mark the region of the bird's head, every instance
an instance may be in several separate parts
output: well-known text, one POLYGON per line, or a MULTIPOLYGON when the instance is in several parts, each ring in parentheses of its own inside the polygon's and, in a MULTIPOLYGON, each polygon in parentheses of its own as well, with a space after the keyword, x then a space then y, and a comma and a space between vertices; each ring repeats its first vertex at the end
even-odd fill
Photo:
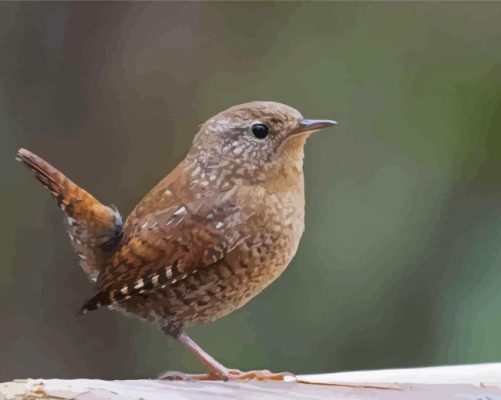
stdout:
POLYGON ((335 125, 336 121, 328 120, 314 120, 304 119, 299 111, 286 105, 274 102, 264 101, 256 101, 231 107, 211 118, 202 125, 194 140, 192 148, 188 158, 194 161, 214 180, 227 182, 229 177, 243 184, 260 182, 279 172, 301 168, 305 140, 313 132, 335 125))

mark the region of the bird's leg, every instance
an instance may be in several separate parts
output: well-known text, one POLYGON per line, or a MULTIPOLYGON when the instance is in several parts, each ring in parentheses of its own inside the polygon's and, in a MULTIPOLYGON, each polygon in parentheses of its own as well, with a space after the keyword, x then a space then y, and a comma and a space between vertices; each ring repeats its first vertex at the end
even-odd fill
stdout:
POLYGON ((176 339, 187 347, 190 352, 203 364, 208 368, 209 374, 191 375, 175 372, 171 372, 164 374, 161 378, 169 379, 188 380, 192 379, 195 380, 246 380, 277 381, 283 381, 288 378, 295 381, 295 375, 287 372, 279 373, 273 373, 267 370, 243 372, 239 370, 229 369, 225 367, 206 352, 191 339, 186 333, 182 332, 176 339))
POLYGON ((219 376, 219 379, 224 379, 227 369, 221 364, 206 352, 198 345, 184 332, 179 335, 178 339, 200 362, 206 366, 209 371, 208 378, 217 379, 219 376))

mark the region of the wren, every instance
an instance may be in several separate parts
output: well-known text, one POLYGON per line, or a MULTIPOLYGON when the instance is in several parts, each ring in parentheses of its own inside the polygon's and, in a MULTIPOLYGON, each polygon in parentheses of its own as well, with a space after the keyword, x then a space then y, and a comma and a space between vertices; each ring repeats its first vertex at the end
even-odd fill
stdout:
MULTIPOLYGON (((18 151, 17 158, 35 173, 36 178, 52 192, 65 215, 64 222, 81 267, 91 280, 96 282, 96 294, 80 309, 83 314, 104 307, 121 311, 154 323, 167 334, 185 345, 208 368, 209 374, 190 377, 201 379, 283 379, 286 373, 273 374, 268 371, 243 372, 227 369, 204 351, 186 335, 186 329, 193 325, 214 321, 240 308, 281 275, 295 254, 304 229, 304 190, 303 161, 305 141, 311 133, 335 125, 335 120, 305 120, 297 110, 277 102, 257 101, 231 107, 211 118, 201 126, 185 159, 141 200, 124 223, 116 208, 106 206, 38 156, 24 149, 18 151)), ((168 378, 188 378, 182 373, 167 373, 168 378)))

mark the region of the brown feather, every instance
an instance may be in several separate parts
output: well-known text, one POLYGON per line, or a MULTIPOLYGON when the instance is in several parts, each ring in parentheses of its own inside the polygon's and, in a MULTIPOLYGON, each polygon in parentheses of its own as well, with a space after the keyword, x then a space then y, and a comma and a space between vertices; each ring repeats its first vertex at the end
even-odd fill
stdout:
POLYGON ((61 209, 65 214, 64 222, 72 244, 79 258, 79 264, 90 279, 95 280, 108 261, 113 250, 120 240, 122 225, 121 217, 117 210, 103 205, 94 197, 77 185, 58 170, 41 158, 26 149, 19 149, 16 158, 34 172, 36 177, 56 198, 61 209))
POLYGON ((197 270, 207 267, 221 260, 246 238, 243 234, 244 230, 241 225, 246 222, 240 219, 239 210, 228 198, 228 194, 224 193, 164 210, 158 210, 139 219, 126 223, 131 226, 113 257, 98 282, 99 292, 85 304, 81 311, 85 313, 94 309, 121 302, 139 295, 144 296, 153 291, 162 290, 186 278, 197 270))

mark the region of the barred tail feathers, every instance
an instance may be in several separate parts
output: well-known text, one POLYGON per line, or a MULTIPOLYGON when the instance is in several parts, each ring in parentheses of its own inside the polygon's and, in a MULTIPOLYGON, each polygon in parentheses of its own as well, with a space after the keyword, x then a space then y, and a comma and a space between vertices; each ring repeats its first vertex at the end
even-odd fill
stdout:
POLYGON ((65 225, 73 246, 79 258, 79 263, 81 267, 91 280, 95 280, 100 272, 104 267, 112 252, 120 240, 122 225, 122 218, 116 209, 104 205, 50 164, 33 153, 25 149, 19 149, 16 159, 21 162, 29 169, 34 172, 36 179, 49 190, 56 199, 60 208, 65 214, 65 225))

